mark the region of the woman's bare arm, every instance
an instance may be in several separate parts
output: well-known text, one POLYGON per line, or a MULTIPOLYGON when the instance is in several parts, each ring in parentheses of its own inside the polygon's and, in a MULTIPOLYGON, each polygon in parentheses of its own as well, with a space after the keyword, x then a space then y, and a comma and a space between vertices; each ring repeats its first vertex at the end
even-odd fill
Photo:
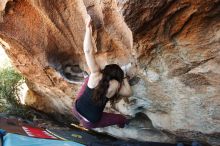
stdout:
POLYGON ((94 48, 92 42, 92 34, 91 21, 91 17, 88 15, 86 23, 86 30, 84 39, 83 48, 84 51, 87 64, 91 73, 92 74, 99 73, 100 71, 100 69, 98 65, 95 60, 94 53, 94 48))
POLYGON ((119 95, 123 96, 128 97, 132 95, 132 91, 127 79, 128 78, 124 78, 119 92, 119 95))

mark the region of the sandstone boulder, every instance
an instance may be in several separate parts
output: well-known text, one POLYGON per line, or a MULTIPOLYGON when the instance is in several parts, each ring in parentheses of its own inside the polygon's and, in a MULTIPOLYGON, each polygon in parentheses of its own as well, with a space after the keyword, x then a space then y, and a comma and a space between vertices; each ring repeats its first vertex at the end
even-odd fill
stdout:
POLYGON ((88 70, 82 49, 85 26, 85 17, 88 12, 92 16, 93 36, 93 42, 96 47, 96 59, 102 67, 110 63, 119 63, 131 76, 130 84, 132 85, 133 95, 127 99, 122 98, 114 107, 107 106, 106 111, 118 112, 133 118, 131 124, 122 130, 114 126, 95 130, 104 131, 123 138, 134 138, 145 141, 174 142, 178 140, 185 140, 190 141, 195 139, 213 145, 220 145, 220 37, 220 0, 183 0, 179 1, 173 0, 153 0, 149 1, 133 0, 87 0, 81 1, 73 0, 57 1, 47 0, 16 0, 10 1, 6 0, 0 2, 0 11, 2 20, 0 24, 0 42, 15 66, 26 78, 29 90, 25 103, 38 109, 55 115, 60 119, 73 120, 71 114, 71 105, 83 80, 83 76, 88 70))

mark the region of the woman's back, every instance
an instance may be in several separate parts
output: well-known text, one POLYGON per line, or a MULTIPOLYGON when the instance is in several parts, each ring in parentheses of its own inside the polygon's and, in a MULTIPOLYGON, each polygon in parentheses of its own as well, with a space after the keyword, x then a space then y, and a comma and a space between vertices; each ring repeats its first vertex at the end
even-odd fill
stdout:
MULTIPOLYGON (((113 97, 119 90, 120 86, 120 83, 116 80, 112 79, 114 80, 110 80, 109 82, 109 86, 107 90, 106 97, 109 98, 113 97)), ((103 74, 101 73, 97 74, 91 74, 89 78, 88 85, 89 88, 93 89, 97 87, 99 83, 103 76, 103 74)))
POLYGON ((76 102, 76 108, 79 113, 89 121, 94 123, 100 120, 103 111, 108 100, 109 99, 105 96, 101 97, 103 98, 103 101, 99 103, 94 102, 92 99, 93 93, 94 93, 94 89, 89 88, 88 85, 87 85, 84 92, 83 93, 76 102))

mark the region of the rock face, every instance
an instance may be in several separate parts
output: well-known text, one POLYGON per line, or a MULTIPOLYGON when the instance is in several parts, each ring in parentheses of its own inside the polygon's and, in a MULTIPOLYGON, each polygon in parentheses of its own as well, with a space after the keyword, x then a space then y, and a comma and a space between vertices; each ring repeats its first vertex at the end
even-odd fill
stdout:
POLYGON ((174 142, 178 140, 196 140, 215 145, 220 145, 220 47, 220 0, 214 0, 154 0, 150 1, 132 0, 86 0, 82 1, 72 0, 58 1, 46 0, 17 0, 9 1, 5 0, 0 2, 1 19, 0 26, 0 41, 14 65, 26 78, 30 89, 25 103, 36 108, 56 115, 60 119, 64 118, 71 120, 71 105, 83 79, 83 72, 88 70, 82 49, 83 39, 85 31, 85 19, 86 13, 90 13, 92 20, 94 45, 96 46, 96 59, 102 67, 110 63, 119 63, 133 77, 130 81, 134 95, 126 99, 122 99, 113 107, 107 106, 106 111, 118 112, 133 117, 131 124, 122 130, 114 126, 98 129, 98 131, 105 131, 124 138, 135 138, 146 141, 174 142))

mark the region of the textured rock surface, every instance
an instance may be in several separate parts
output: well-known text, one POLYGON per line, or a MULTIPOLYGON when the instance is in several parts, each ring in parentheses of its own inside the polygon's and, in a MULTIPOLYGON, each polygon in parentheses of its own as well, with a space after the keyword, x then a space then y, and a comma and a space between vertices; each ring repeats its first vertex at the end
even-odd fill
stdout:
POLYGON ((112 108, 108 106, 106 110, 123 113, 134 118, 129 126, 123 129, 119 129, 114 126, 96 130, 103 131, 126 138, 136 138, 140 140, 171 142, 180 139, 189 141, 195 139, 214 145, 220 145, 220 61, 220 0, 162 0, 143 1, 139 0, 86 0, 82 1, 72 0, 61 1, 43 0, 19 0, 9 1, 0 1, 2 19, 0 26, 0 41, 16 67, 27 79, 30 90, 26 99, 26 103, 36 108, 50 113, 59 114, 58 118, 71 116, 71 105, 79 86, 76 82, 81 82, 83 75, 82 71, 88 71, 83 54, 82 47, 85 25, 85 16, 87 12, 93 17, 93 33, 94 43, 97 47, 96 57, 101 66, 111 63, 116 63, 123 65, 131 63, 133 67, 128 72, 134 76, 131 82, 134 95, 128 99, 123 99, 112 108))

